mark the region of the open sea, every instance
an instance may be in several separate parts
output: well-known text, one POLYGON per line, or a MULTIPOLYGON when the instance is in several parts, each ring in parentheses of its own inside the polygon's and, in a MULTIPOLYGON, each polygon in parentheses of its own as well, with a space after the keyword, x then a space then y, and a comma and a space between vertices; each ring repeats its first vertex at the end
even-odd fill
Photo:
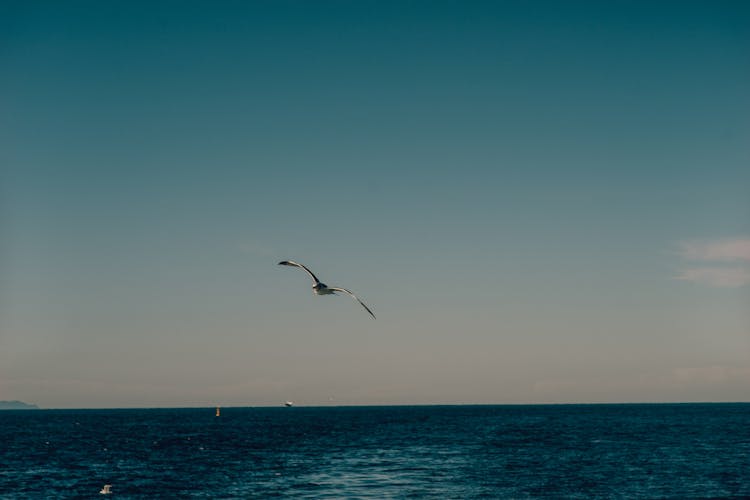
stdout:
POLYGON ((616 405, 450 406, 223 408, 219 418, 213 409, 41 410, 0 412, 0 498, 106 498, 98 492, 108 483, 115 498, 458 498, 750 498, 750 404, 632 404, 616 405))

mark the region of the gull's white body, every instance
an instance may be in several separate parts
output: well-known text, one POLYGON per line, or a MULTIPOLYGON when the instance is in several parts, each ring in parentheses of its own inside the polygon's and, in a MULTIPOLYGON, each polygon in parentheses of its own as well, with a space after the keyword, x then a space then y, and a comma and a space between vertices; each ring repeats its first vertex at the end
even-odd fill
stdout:
POLYGON ((338 287, 330 287, 321 282, 306 266, 292 261, 282 261, 277 264, 282 265, 296 267, 303 269, 313 279, 313 292, 317 295, 334 295, 338 292, 342 292, 349 295, 359 302, 366 311, 374 318, 376 317, 369 308, 353 293, 346 289, 338 287))

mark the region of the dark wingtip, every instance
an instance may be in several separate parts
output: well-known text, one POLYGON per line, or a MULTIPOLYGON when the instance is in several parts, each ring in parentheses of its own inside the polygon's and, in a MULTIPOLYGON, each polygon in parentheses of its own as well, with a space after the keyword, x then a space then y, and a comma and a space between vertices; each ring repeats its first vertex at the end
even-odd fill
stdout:
POLYGON ((277 264, 279 265, 289 265, 289 262, 287 261, 282 261, 277 264))

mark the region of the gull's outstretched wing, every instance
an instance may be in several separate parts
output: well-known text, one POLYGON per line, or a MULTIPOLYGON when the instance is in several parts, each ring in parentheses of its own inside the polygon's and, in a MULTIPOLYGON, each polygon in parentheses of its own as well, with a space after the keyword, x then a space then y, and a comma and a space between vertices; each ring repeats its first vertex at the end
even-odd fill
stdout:
POLYGON ((375 319, 375 316, 369 308, 354 294, 349 290, 343 288, 335 287, 329 287, 330 290, 338 291, 343 292, 348 294, 360 303, 369 314, 375 319))
POLYGON ((320 280, 305 266, 301 264, 297 263, 293 261, 282 261, 277 264, 279 265, 283 265, 288 266, 298 267, 302 269, 308 273, 313 280, 315 285, 316 284, 320 283, 320 280))

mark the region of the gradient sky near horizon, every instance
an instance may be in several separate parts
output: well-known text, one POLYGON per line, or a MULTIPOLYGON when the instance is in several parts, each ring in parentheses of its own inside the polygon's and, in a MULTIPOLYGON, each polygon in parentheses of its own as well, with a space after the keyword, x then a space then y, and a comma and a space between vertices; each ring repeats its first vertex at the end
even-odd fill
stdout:
POLYGON ((19 399, 46 407, 104 407, 310 404, 369 404, 750 401, 750 3, 742 1, 480 2, 363 1, 85 2, 4 1, 0 6, 0 400, 19 399), (309 265, 324 282, 353 289, 377 314, 375 322, 348 297, 315 297, 304 272, 275 265, 286 258, 309 265))

